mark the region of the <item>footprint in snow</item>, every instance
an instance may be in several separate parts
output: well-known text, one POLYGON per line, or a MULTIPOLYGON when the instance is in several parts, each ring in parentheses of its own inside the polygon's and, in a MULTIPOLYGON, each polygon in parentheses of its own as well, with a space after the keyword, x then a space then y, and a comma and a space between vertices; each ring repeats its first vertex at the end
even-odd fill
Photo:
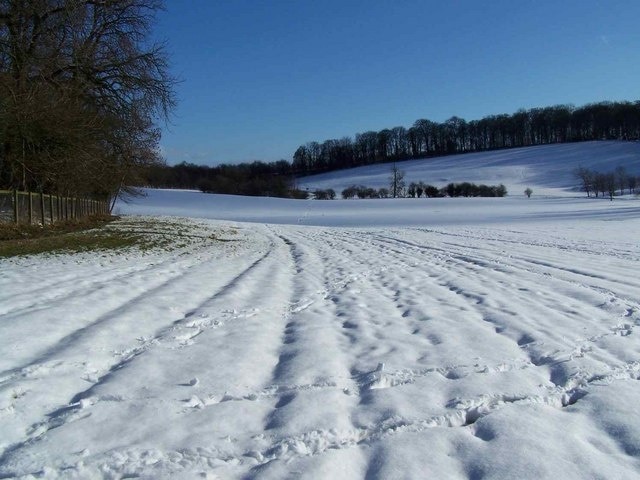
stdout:
POLYGON ((178 384, 181 386, 185 386, 185 387, 189 386, 190 387, 194 387, 198 385, 199 383, 199 379, 196 377, 195 377, 184 383, 178 384))

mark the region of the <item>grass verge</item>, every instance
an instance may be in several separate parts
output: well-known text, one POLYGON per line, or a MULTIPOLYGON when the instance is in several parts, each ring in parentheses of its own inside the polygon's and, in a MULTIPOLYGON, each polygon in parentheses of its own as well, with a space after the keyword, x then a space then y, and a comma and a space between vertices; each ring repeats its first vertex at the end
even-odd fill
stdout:
POLYGON ((105 227, 118 218, 104 215, 76 221, 61 222, 47 227, 28 225, 0 224, 0 258, 60 251, 69 252, 78 252, 105 249, 114 249, 136 245, 142 241, 142 237, 124 230, 106 229, 105 227))
POLYGON ((45 227, 38 226, 7 224, 0 224, 0 259, 24 255, 47 253, 73 253, 102 250, 114 250, 132 247, 144 252, 154 249, 161 249, 167 251, 202 247, 221 242, 235 242, 236 231, 232 229, 212 229, 184 219, 124 218, 105 216, 95 216, 81 221, 65 222, 45 227))

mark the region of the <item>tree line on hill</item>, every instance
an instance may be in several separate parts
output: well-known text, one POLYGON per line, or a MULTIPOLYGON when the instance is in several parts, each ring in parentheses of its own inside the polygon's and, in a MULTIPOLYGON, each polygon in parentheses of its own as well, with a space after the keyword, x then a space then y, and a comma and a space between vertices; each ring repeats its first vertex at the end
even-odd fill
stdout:
POLYGON ((165 51, 161 45, 152 43, 149 37, 155 13, 162 8, 162 0, 0 0, 0 188, 16 189, 113 200, 129 186, 142 182, 139 176, 147 167, 164 163, 158 149, 160 134, 155 121, 166 119, 174 105, 174 78, 170 75, 165 51))
POLYGON ((293 155, 292 171, 298 175, 306 175, 359 166, 408 159, 518 147, 568 142, 608 139, 640 139, 640 101, 630 102, 600 102, 576 108, 570 105, 559 105, 543 108, 522 109, 512 114, 491 115, 478 120, 468 121, 455 116, 441 123, 425 119, 416 120, 412 126, 407 128, 401 126, 356 134, 354 138, 348 136, 338 139, 331 139, 320 142, 313 141, 300 146, 293 155))
POLYGON ((296 197, 303 195, 295 187, 295 177, 370 164, 441 155, 565 142, 604 139, 640 139, 640 101, 630 102, 601 102, 577 108, 566 105, 520 110, 513 114, 494 115, 468 122, 458 117, 453 117, 442 123, 419 119, 409 128, 399 127, 367 132, 336 140, 327 140, 322 143, 310 142, 298 148, 293 156, 293 163, 285 160, 236 164, 224 164, 212 167, 184 162, 175 166, 157 165, 147 170, 139 185, 160 188, 180 188, 199 189, 206 192, 246 195, 296 197))

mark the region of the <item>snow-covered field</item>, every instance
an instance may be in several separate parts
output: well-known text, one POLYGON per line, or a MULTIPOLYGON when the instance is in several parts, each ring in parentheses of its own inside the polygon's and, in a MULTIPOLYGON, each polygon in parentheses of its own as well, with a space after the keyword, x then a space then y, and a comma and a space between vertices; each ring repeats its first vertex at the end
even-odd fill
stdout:
MULTIPOLYGON (((338 201, 293 201, 157 191, 119 208, 122 213, 201 217, 156 219, 154 230, 176 238, 172 249, 23 257, 0 262, 0 478, 350 478, 359 479, 424 478, 568 478, 638 478, 640 474, 640 243, 640 201, 636 199, 537 198, 338 201)), ((545 184, 530 183, 535 192, 545 184)))

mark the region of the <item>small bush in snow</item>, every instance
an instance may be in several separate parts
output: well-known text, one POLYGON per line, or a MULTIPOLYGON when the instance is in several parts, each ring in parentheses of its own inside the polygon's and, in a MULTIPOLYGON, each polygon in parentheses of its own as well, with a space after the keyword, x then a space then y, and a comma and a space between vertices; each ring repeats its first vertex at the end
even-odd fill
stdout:
POLYGON ((335 199, 336 195, 336 193, 333 189, 329 188, 330 189, 322 190, 317 190, 314 192, 315 196, 316 199, 321 200, 331 200, 335 199))

